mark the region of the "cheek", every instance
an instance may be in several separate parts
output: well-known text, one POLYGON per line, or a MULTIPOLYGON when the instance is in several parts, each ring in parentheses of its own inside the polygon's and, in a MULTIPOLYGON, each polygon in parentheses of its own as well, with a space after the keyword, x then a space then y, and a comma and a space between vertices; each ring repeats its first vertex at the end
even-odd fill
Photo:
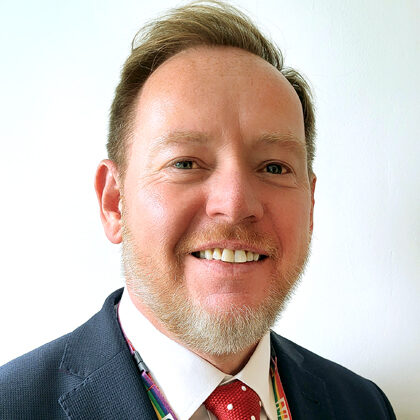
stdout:
POLYGON ((271 216, 275 230, 282 247, 283 252, 287 253, 296 251, 294 250, 300 247, 304 242, 308 240, 308 236, 310 232, 310 211, 311 207, 310 203, 310 199, 306 194, 300 193, 298 194, 289 194, 289 197, 283 197, 272 208, 272 212, 271 216))
POLYGON ((143 249, 147 253, 154 254, 157 249, 168 251, 173 250, 177 243, 188 228, 198 209, 197 202, 197 196, 187 191, 183 191, 169 184, 160 184, 141 189, 136 194, 131 197, 129 208, 129 213, 127 218, 131 232, 136 238, 137 245, 143 249))

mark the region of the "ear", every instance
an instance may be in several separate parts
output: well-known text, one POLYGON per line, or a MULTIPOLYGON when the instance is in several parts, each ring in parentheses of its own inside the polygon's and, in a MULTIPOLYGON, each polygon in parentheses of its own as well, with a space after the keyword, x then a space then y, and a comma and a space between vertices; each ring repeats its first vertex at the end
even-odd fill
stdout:
POLYGON ((120 195, 120 187, 117 167, 113 161, 106 159, 101 162, 97 168, 95 180, 95 188, 100 208, 100 215, 106 236, 112 243, 117 244, 122 241, 121 226, 120 195))
POLYGON ((312 174, 310 181, 311 185, 311 203, 310 222, 310 231, 312 235, 313 229, 313 217, 315 201, 314 195, 317 178, 315 174, 312 174))

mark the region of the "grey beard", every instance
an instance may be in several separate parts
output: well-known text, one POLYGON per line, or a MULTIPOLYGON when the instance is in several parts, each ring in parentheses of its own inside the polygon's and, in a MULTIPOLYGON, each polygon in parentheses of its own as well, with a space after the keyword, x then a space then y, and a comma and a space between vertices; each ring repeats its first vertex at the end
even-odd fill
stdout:
POLYGON ((229 309, 222 312, 210 313, 192 302, 185 291, 183 277, 177 273, 175 266, 161 273, 149 271, 146 267, 154 267, 147 261, 139 261, 135 256, 129 238, 123 240, 122 257, 122 264, 127 286, 153 314, 166 330, 178 341, 191 350, 200 353, 212 355, 234 354, 244 350, 257 343, 274 324, 293 293, 304 271, 309 253, 309 244, 303 260, 298 266, 295 271, 282 276, 272 275, 271 287, 266 298, 257 309, 246 306, 233 305, 229 309), (171 279, 171 284, 176 285, 175 290, 168 292, 157 287, 156 277, 171 279))

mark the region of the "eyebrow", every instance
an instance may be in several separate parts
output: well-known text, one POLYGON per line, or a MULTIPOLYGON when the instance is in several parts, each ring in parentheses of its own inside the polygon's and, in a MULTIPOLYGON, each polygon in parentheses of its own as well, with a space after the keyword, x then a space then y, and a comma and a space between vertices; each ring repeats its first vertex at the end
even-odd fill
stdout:
POLYGON ((264 134, 260 137, 257 140, 254 147, 258 147, 260 145, 271 145, 273 144, 278 145, 286 149, 300 153, 306 153, 306 142, 295 136, 289 133, 283 134, 285 133, 278 133, 270 133, 264 134))
POLYGON ((174 144, 189 144, 193 143, 198 144, 206 144, 210 138, 205 134, 200 132, 188 131, 174 131, 160 136, 153 140, 151 148, 152 152, 156 152, 165 147, 174 144))
MULTIPOLYGON (((207 144, 209 141, 209 135, 201 132, 189 131, 173 131, 165 134, 154 139, 152 143, 151 149, 153 153, 158 151, 161 149, 173 144, 207 144)), ((276 132, 272 133, 266 133, 257 138, 253 145, 253 149, 261 146, 274 144, 298 153, 306 153, 306 142, 289 133, 279 133, 276 132)))

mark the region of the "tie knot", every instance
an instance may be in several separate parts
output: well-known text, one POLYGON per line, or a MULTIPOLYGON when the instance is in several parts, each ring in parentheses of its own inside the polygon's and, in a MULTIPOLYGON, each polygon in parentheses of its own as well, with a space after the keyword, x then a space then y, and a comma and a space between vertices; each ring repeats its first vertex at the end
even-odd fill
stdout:
POLYGON ((220 420, 259 420, 260 416, 261 402, 256 392, 239 380, 235 380, 227 384, 217 387, 204 403, 205 407, 215 415, 220 420))

